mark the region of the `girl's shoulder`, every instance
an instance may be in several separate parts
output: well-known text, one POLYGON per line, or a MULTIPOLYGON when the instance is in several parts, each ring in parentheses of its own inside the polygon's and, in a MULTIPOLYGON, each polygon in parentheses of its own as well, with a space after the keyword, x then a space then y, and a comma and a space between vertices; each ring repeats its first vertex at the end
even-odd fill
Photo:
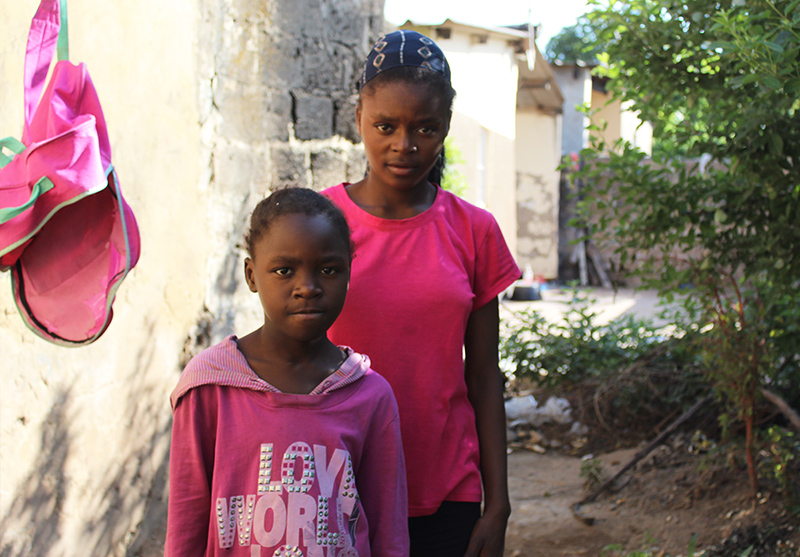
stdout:
POLYGON ((184 369, 178 382, 170 397, 171 404, 174 409, 180 397, 193 388, 203 385, 214 384, 264 390, 253 371, 249 367, 246 360, 237 347, 235 335, 230 335, 218 343, 207 348, 193 357, 184 369))

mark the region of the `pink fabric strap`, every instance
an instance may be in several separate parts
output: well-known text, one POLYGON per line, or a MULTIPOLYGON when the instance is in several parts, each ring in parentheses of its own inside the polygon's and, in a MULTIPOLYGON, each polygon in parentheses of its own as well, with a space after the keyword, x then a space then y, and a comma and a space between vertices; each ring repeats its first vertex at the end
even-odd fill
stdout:
POLYGON ((24 106, 25 128, 22 142, 27 144, 29 133, 28 128, 43 90, 49 68, 58 40, 60 28, 61 13, 59 0, 42 0, 32 21, 27 43, 24 70, 24 106))

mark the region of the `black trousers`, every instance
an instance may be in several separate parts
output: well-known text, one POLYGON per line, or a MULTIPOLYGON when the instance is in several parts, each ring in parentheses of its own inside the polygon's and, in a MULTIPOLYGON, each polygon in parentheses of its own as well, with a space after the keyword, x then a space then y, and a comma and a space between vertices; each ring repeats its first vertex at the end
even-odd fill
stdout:
POLYGON ((464 557, 475 524, 481 515, 481 503, 445 501, 433 515, 409 518, 409 529, 411 545, 410 557, 464 557))

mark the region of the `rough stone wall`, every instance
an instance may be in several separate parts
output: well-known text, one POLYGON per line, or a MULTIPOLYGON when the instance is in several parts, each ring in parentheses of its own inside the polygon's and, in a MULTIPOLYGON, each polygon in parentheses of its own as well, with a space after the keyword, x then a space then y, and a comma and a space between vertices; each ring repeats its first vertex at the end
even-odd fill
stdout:
POLYGON ((242 334, 258 326, 262 311, 242 281, 243 255, 237 247, 245 231, 247 214, 267 192, 289 184, 320 189, 362 176, 366 166, 355 123, 355 88, 363 58, 383 26, 383 1, 374 0, 270 0, 258 2, 250 0, 203 0, 199 42, 214 46, 200 53, 201 112, 203 146, 209 170, 211 191, 218 202, 210 206, 210 221, 216 227, 210 261, 205 318, 211 321, 209 338, 200 340, 198 348, 234 332, 242 334))
POLYGON ((518 233, 517 244, 519 265, 524 269, 529 264, 536 275, 551 280, 558 277, 557 272, 558 234, 557 223, 559 196, 553 189, 549 174, 536 175, 519 172, 517 176, 517 211, 518 233))
MULTIPOLYGON (((122 188, 138 219, 142 240, 142 258, 118 291, 112 324, 102 338, 88 347, 69 349, 47 344, 25 328, 12 302, 7 273, 0 276, 0 329, 0 556, 153 556, 162 554, 166 507, 170 414, 168 397, 188 356, 230 332, 245 334, 260 322, 258 300, 243 287, 240 243, 249 211, 268 190, 290 184, 321 188, 363 173, 363 155, 356 138, 351 95, 360 62, 382 25, 383 0, 141 0, 132 4, 99 0, 69 0, 71 60, 86 62, 102 101, 122 188)), ((22 134, 22 66, 27 30, 38 1, 2 2, 0 22, 0 136, 22 134)))

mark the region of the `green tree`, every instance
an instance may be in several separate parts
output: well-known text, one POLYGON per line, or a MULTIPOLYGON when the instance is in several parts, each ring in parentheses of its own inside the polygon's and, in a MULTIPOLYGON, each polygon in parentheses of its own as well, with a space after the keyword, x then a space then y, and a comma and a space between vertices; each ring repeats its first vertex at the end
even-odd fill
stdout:
POLYGON ((687 285, 686 308, 699 325, 706 325, 708 365, 719 392, 731 405, 731 415, 744 421, 751 488, 757 490, 754 454, 753 411, 762 387, 790 389, 799 382, 797 337, 800 313, 800 99, 800 0, 593 0, 594 10, 588 16, 595 26, 597 44, 605 47, 602 72, 611 78, 611 91, 654 126, 654 139, 660 146, 651 160, 624 141, 610 146, 598 139, 582 153, 586 164, 578 175, 587 186, 582 193, 584 210, 593 238, 614 243, 619 266, 627 267, 636 259, 637 272, 648 286, 657 287, 668 297, 687 285))
POLYGON ((602 47, 597 44, 597 37, 594 29, 594 25, 586 16, 582 16, 576 24, 564 28, 549 40, 545 48, 544 56, 550 63, 570 64, 583 63, 587 65, 597 65, 597 54, 602 51, 602 47))

